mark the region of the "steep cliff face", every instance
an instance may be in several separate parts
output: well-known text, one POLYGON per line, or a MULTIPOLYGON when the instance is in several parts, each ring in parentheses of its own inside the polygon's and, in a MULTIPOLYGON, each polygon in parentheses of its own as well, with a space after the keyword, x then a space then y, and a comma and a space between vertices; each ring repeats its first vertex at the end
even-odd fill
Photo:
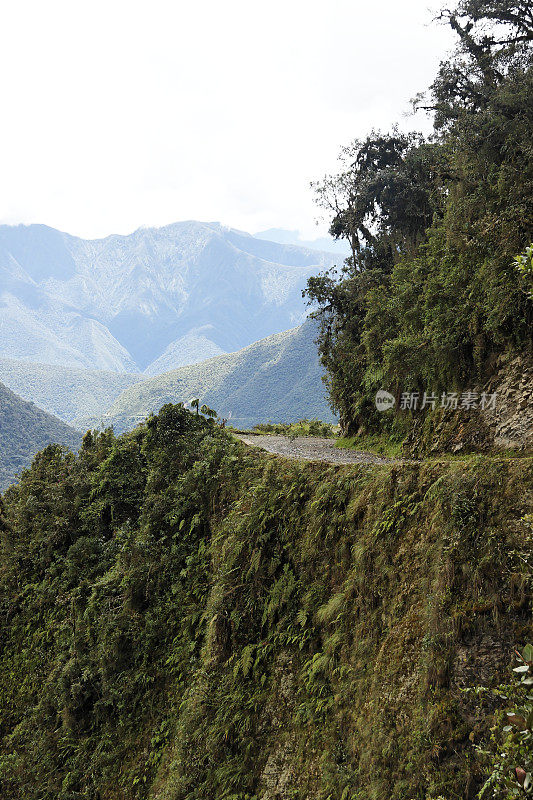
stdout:
POLYGON ((488 393, 495 393, 499 399, 494 409, 485 411, 485 420, 490 427, 494 443, 497 447, 526 449, 533 450, 533 356, 530 351, 518 355, 511 353, 501 357, 499 367, 491 381, 484 387, 488 393))
POLYGON ((489 694, 464 691, 497 683, 513 664, 513 648, 531 639, 532 459, 503 459, 481 456, 459 462, 346 467, 295 463, 252 452, 200 420, 168 406, 148 426, 115 440, 108 433, 86 440, 80 456, 44 454, 20 486, 5 495, 0 579, 3 626, 0 663, 1 729, 0 784, 2 797, 188 800, 200 798, 389 800, 393 798, 473 798, 483 778, 483 761, 476 758, 474 746, 485 741, 498 702, 489 694), (27 494, 34 497, 31 517, 27 511, 27 494))
POLYGON ((404 420, 409 432, 406 438, 404 449, 407 454, 418 456, 439 453, 457 453, 502 451, 511 450, 524 453, 533 453, 533 355, 527 350, 520 353, 511 351, 498 357, 493 367, 492 377, 483 384, 473 387, 474 404, 472 408, 461 408, 462 393, 456 393, 459 399, 457 410, 444 410, 440 408, 427 414, 414 414, 410 420, 404 420), (485 396, 485 407, 482 407, 481 398, 485 396))

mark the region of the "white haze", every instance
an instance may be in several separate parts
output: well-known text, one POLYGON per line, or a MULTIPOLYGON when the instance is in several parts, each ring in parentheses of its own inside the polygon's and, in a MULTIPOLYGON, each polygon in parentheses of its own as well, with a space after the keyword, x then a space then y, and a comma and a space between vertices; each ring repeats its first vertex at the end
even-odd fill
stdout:
POLYGON ((3 4, 0 14, 0 94, 2 118, 0 129, 0 223, 41 222, 75 234, 94 237, 182 219, 216 220, 250 231, 273 227, 297 228, 307 237, 319 235, 309 182, 334 168, 339 146, 375 127, 386 130, 397 120, 403 128, 429 129, 428 119, 404 118, 410 98, 429 84, 451 43, 450 34, 444 26, 430 23, 441 3, 344 0, 272 0, 267 4, 242 0, 207 0, 185 3, 178 0, 19 0, 3 4))

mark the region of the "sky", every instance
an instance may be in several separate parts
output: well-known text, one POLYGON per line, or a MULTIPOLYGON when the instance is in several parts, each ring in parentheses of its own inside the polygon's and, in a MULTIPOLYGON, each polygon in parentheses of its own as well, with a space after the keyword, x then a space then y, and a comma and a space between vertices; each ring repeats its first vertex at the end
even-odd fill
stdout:
POLYGON ((431 83, 440 62, 454 42, 447 27, 431 22, 443 2, 407 0, 215 0, 8 0, 0 11, 0 223, 43 223, 77 235, 93 238, 188 219, 216 221, 251 232, 276 227, 300 230, 303 236, 315 238, 328 228, 324 220, 316 227, 318 212, 309 183, 336 169, 339 147, 375 128, 387 131, 397 121, 401 128, 430 131, 430 120, 425 116, 409 117, 409 100, 431 83))

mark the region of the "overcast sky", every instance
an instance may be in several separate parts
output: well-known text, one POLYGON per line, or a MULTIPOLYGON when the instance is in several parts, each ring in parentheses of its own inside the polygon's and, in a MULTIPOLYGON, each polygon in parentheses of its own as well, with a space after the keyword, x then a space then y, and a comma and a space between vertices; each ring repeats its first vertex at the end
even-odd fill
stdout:
POLYGON ((425 117, 405 119, 411 97, 428 86, 452 41, 447 28, 430 22, 442 2, 413 0, 230 0, 10 0, 0 10, 0 223, 41 222, 75 234, 92 237, 129 232, 142 225, 161 225, 184 219, 214 220, 252 232, 269 227, 299 228, 305 236, 319 235, 309 182, 335 167, 339 147, 375 127, 386 131, 397 120, 403 128, 429 129, 425 117))

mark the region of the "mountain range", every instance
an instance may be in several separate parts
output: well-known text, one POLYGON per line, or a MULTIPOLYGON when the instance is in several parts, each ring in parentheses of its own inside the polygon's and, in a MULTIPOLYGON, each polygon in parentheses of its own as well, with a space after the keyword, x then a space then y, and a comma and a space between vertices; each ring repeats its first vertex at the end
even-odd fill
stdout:
POLYGON ((113 425, 118 431, 134 427, 142 418, 169 402, 189 403, 196 396, 235 426, 243 427, 262 422, 291 422, 306 417, 334 421, 326 400, 315 342, 317 325, 310 319, 302 293, 308 278, 339 263, 339 253, 317 250, 317 244, 329 247, 338 243, 325 239, 302 246, 295 232, 271 230, 255 237, 219 224, 189 221, 158 228, 142 228, 127 236, 115 235, 88 241, 42 225, 0 226, 0 491, 40 448, 54 441, 76 448, 86 428, 113 425))
POLYGON ((72 368, 153 375, 224 353, 237 351, 257 340, 301 324, 307 312, 301 293, 308 277, 340 261, 338 255, 295 245, 264 240, 219 224, 188 221, 157 228, 142 228, 127 236, 112 235, 102 239, 85 240, 42 225, 0 226, 0 357, 72 368))
POLYGON ((0 380, 21 397, 83 432, 88 428, 113 425, 118 430, 132 427, 141 419, 167 402, 187 402, 196 397, 214 408, 234 425, 243 427, 266 421, 291 422, 305 417, 333 421, 321 379, 323 372, 314 342, 317 334, 316 324, 310 318, 303 325, 288 331, 270 336, 234 353, 221 355, 151 377, 138 373, 117 373, 34 363, 0 358, 0 380))

